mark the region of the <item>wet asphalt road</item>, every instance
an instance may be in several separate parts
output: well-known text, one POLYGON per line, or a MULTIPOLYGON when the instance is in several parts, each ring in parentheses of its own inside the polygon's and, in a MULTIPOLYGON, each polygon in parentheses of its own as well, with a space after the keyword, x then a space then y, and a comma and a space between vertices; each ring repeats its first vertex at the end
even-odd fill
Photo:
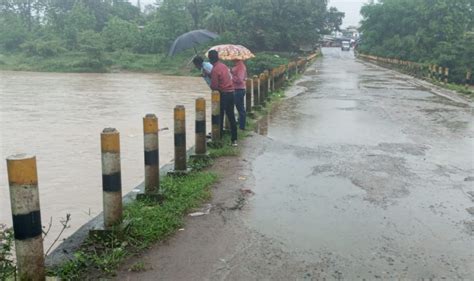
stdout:
POLYGON ((411 83, 411 78, 355 59, 352 52, 342 52, 338 49, 323 49, 324 57, 309 68, 303 77, 289 93, 291 97, 280 104, 260 125, 259 132, 268 137, 265 146, 260 148, 252 164, 252 172, 255 179, 255 195, 250 200, 245 217, 246 226, 280 243, 285 251, 305 262, 325 262, 329 271, 321 275, 330 278, 356 279, 395 278, 418 279, 423 278, 474 279, 474 180, 473 149, 474 127, 472 107, 448 100, 411 83))

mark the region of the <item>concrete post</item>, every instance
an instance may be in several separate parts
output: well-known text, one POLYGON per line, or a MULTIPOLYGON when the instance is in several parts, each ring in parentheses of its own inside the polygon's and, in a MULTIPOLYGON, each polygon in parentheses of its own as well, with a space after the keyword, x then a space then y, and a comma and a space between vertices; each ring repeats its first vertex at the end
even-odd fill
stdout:
POLYGON ((159 174, 159 139, 158 130, 159 132, 158 120, 155 114, 147 114, 143 119, 144 141, 144 151, 145 173, 145 194, 156 194, 159 190, 160 177, 159 174))
POLYGON ((186 146, 186 137, 185 114, 185 107, 182 105, 177 105, 174 109, 174 134, 175 156, 175 171, 187 171, 186 146))
POLYGON ((275 90, 275 70, 274 68, 271 72, 271 84, 272 86, 271 89, 273 93, 275 90))
POLYGON ((253 80, 251 79, 247 79, 246 82, 246 111, 247 113, 251 113, 252 111, 252 104, 253 86, 253 80))
POLYGON ((11 206, 15 244, 16 258, 19 280, 45 280, 44 259, 44 255, 41 218, 37 176, 36 157, 24 154, 20 154, 7 157, 7 169, 10 193, 11 206))
POLYGON ((271 78, 270 71, 266 70, 265 73, 266 78, 267 82, 266 88, 267 98, 268 99, 270 95, 271 91, 271 78))
POLYGON ((203 155, 207 153, 206 140, 206 103, 204 98, 198 98, 195 102, 196 115, 195 126, 195 154, 199 155, 203 155))
POLYGON ((254 75, 253 78, 253 83, 254 91, 253 89, 254 99, 254 107, 258 107, 260 104, 260 81, 258 76, 256 75, 254 75))
POLYGON ((212 125, 212 130, 211 134, 212 140, 213 143, 217 143, 220 142, 221 138, 220 129, 220 93, 217 91, 212 91, 211 101, 212 113, 212 121, 211 119, 212 125))
POLYGON ((449 73, 449 68, 445 68, 444 71, 444 84, 447 84, 448 83, 449 73))
POLYGON ((443 67, 439 66, 438 71, 438 80, 441 81, 442 81, 443 73, 443 67))
POLYGON ((104 224, 104 228, 107 230, 117 224, 121 223, 122 219, 122 191, 121 176, 120 153, 120 141, 119 132, 113 128, 105 128, 101 134, 102 170, 103 202, 104 224))
POLYGON ((286 65, 282 65, 280 69, 278 80, 278 89, 281 89, 283 87, 285 79, 286 65))
POLYGON ((259 95, 259 105, 265 106, 266 94, 265 88, 266 86, 265 74, 263 73, 262 72, 259 76, 259 90, 260 88, 259 95))
POLYGON ((469 70, 466 74, 466 79, 465 84, 466 88, 468 88, 470 84, 471 76, 472 75, 470 71, 469 70))

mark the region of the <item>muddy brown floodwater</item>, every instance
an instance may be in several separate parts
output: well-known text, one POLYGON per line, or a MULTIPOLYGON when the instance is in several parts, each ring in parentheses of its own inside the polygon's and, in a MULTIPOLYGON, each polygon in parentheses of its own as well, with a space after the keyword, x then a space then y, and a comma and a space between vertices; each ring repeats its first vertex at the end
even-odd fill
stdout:
POLYGON ((11 226, 11 216, 8 183, 5 158, 11 154, 22 153, 30 153, 36 155, 37 159, 42 217, 42 224, 47 226, 51 219, 53 227, 45 242, 46 249, 60 229, 60 220, 71 213, 71 226, 65 233, 64 238, 102 211, 100 143, 100 131, 106 127, 116 127, 121 135, 121 153, 123 193, 129 192, 143 180, 144 168, 142 118, 146 113, 154 113, 158 116, 160 128, 170 128, 160 133, 160 165, 164 164, 173 159, 173 109, 175 105, 182 104, 186 106, 187 128, 187 145, 189 149, 194 143, 194 102, 196 98, 202 97, 206 98, 209 116, 210 92, 204 81, 197 77, 173 77, 154 74, 74 74, 15 72, 0 72, 0 155, 3 160, 0 161, 0 222, 11 226))

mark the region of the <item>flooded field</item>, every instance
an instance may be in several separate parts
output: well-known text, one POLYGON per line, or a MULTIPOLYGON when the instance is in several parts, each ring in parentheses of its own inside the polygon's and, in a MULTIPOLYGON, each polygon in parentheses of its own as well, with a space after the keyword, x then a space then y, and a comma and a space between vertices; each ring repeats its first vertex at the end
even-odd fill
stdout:
POLYGON ((0 222, 11 226, 11 217, 8 184, 5 158, 15 153, 27 153, 36 155, 37 161, 43 226, 52 221, 53 227, 45 242, 46 249, 61 228, 60 220, 71 214, 71 226, 65 233, 65 238, 90 219, 102 211, 100 144, 100 133, 104 127, 116 127, 121 135, 121 148, 122 182, 124 194, 130 191, 143 180, 144 169, 142 117, 147 113, 154 113, 158 116, 160 128, 170 128, 160 133, 160 166, 173 159, 173 109, 175 105, 182 104, 186 106, 187 128, 187 147, 194 145, 194 100, 199 97, 206 97, 209 117, 210 92, 204 81, 198 77, 173 77, 154 74, 74 74, 11 72, 0 72, 0 174, 0 222))

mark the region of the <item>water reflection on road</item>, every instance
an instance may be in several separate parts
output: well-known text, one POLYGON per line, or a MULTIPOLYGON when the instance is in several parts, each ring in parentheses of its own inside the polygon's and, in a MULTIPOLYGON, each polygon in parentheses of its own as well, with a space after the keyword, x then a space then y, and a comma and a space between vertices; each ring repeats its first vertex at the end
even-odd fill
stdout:
POLYGON ((256 148, 252 169, 255 180, 255 196, 251 199, 247 219, 250 226, 267 237, 281 243, 285 251, 303 261, 315 279, 389 279, 457 279, 470 280, 474 279, 473 252, 474 219, 472 211, 474 207, 474 164, 473 151, 474 127, 472 107, 450 101, 408 82, 409 77, 356 60, 351 53, 333 49, 323 49, 324 56, 308 69, 296 86, 290 88, 290 98, 279 104, 269 116, 260 122, 257 132, 267 137, 265 145, 256 148))
MULTIPOLYGON (((0 156, 4 159, 9 155, 23 152, 35 154, 37 158, 43 226, 47 224, 51 217, 54 224, 51 237, 59 230, 59 220, 69 212, 72 216, 71 228, 67 231, 66 236, 79 227, 102 210, 100 147, 100 131, 106 127, 116 127, 121 135, 122 165, 122 177, 124 192, 128 192, 143 179, 143 154, 142 117, 147 113, 154 113, 159 117, 160 128, 170 128, 160 134, 160 161, 162 165, 173 158, 173 107, 178 104, 184 104, 186 109, 188 136, 186 141, 189 148, 194 142, 194 100, 199 97, 205 97, 209 109, 209 91, 202 78, 161 76, 153 74, 74 74, 11 72, 0 72, 0 156)), ((0 160, 0 222, 11 225, 11 219, 8 186, 5 160, 0 160)))

